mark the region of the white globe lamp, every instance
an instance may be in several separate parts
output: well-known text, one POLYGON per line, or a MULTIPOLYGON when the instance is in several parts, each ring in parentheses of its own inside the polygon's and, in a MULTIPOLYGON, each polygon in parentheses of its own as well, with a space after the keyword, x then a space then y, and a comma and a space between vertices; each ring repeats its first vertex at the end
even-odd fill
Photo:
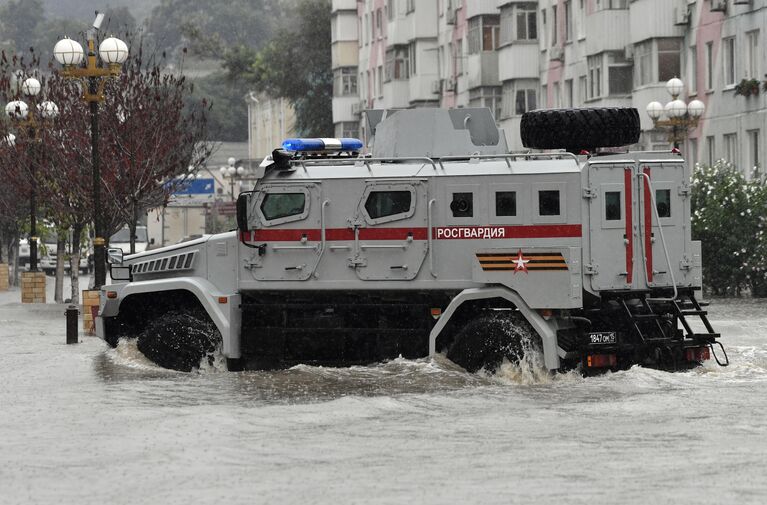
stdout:
POLYGON ((50 101, 45 101, 37 105, 38 111, 43 119, 53 119, 57 117, 59 113, 59 108, 54 102, 50 101))
POLYGON ((64 66, 73 66, 81 64, 85 56, 82 46, 77 42, 66 37, 65 38, 56 43, 54 47, 54 56, 58 63, 64 66))
POLYGON ((684 87, 683 81, 680 79, 675 77, 667 81, 666 86, 668 93, 674 98, 678 97, 681 93, 684 87))
POLYGON ((35 78, 30 77, 23 82, 22 87, 22 93, 27 96, 32 97, 38 95, 41 89, 41 85, 39 81, 35 78))
POLYGON ((705 105, 702 101, 698 100, 694 100, 689 103, 687 107, 688 113, 691 117, 696 118, 700 118, 703 114, 705 110, 705 105))
POLYGON ((656 120, 660 118, 663 113, 664 109, 663 105, 660 102, 654 101, 648 104, 646 108, 647 113, 651 119, 656 120))
POLYGON ((126 43, 119 39, 114 37, 109 37, 101 42, 99 46, 99 54, 102 60, 110 65, 121 65, 127 60, 128 54, 128 48, 126 43))
POLYGON ((28 114, 28 107, 26 103, 19 100, 15 100, 8 103, 5 108, 6 114, 12 119, 25 119, 28 114))

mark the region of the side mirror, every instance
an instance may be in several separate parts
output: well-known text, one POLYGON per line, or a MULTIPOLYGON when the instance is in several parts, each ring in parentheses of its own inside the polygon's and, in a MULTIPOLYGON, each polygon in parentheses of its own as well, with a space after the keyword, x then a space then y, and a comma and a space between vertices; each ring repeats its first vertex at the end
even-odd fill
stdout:
POLYGON ((109 248, 107 251, 107 263, 111 265, 119 265, 123 263, 123 252, 121 248, 109 248))
POLYGON ((248 231, 248 210, 250 199, 252 192, 245 192, 238 195, 236 203, 236 217, 238 229, 241 231, 248 231))

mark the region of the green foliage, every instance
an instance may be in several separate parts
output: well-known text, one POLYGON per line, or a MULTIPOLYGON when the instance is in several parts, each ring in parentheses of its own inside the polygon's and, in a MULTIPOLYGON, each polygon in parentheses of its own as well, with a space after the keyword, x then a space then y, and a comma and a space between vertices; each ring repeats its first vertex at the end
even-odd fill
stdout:
POLYGON ((272 96, 288 99, 294 107, 296 115, 296 127, 300 135, 327 137, 333 135, 332 111, 331 30, 331 0, 298 0, 291 12, 290 23, 277 30, 271 41, 257 53, 242 45, 230 49, 225 56, 225 67, 233 80, 243 80, 255 88, 272 96))
POLYGON ((223 79, 217 74, 210 75, 192 80, 195 90, 187 97, 186 104, 187 108, 197 108, 202 106, 202 100, 211 105, 207 120, 208 138, 212 139, 230 141, 246 141, 248 137, 247 114, 243 88, 240 84, 223 79))
POLYGON ((252 47, 259 47, 269 38, 277 13, 276 0, 162 0, 161 4, 153 9, 148 24, 149 33, 160 51, 175 52, 186 46, 194 55, 219 57, 226 46, 243 44, 252 47))
POLYGON ((704 281, 709 289, 716 295, 738 295, 745 289, 750 289, 755 296, 767 296, 767 216, 767 187, 759 180, 749 181, 733 166, 720 160, 713 166, 700 166, 693 175, 692 208, 692 233, 693 239, 702 241, 704 281))

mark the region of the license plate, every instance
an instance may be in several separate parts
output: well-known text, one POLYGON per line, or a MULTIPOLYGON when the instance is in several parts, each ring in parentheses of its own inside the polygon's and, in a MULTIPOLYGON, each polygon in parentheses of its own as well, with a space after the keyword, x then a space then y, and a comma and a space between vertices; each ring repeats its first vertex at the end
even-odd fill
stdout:
POLYGON ((590 343, 593 344, 616 344, 616 332, 593 332, 589 333, 590 343))

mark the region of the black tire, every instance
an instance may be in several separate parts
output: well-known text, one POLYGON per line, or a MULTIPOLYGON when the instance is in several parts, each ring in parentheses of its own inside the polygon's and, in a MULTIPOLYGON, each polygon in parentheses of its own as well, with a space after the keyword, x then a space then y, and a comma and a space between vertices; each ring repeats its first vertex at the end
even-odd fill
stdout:
POLYGON ((158 365, 170 369, 187 372, 199 367, 204 357, 212 361, 213 355, 221 341, 221 336, 217 328, 207 317, 203 318, 187 312, 170 312, 152 321, 138 337, 137 347, 145 356, 158 365))
POLYGON ((531 347, 530 340, 534 338, 534 332, 525 319, 518 312, 504 311, 489 311, 479 315, 466 324, 456 335, 447 352, 447 358, 463 368, 467 371, 473 373, 483 369, 494 374, 505 358, 514 364, 523 359, 527 348, 531 347))
POLYGON ((525 147, 539 149, 565 149, 574 153, 582 149, 591 150, 600 147, 617 147, 638 143, 641 129, 639 114, 636 108, 586 108, 582 109, 561 109, 533 110, 522 115, 520 130, 522 142, 525 147))

